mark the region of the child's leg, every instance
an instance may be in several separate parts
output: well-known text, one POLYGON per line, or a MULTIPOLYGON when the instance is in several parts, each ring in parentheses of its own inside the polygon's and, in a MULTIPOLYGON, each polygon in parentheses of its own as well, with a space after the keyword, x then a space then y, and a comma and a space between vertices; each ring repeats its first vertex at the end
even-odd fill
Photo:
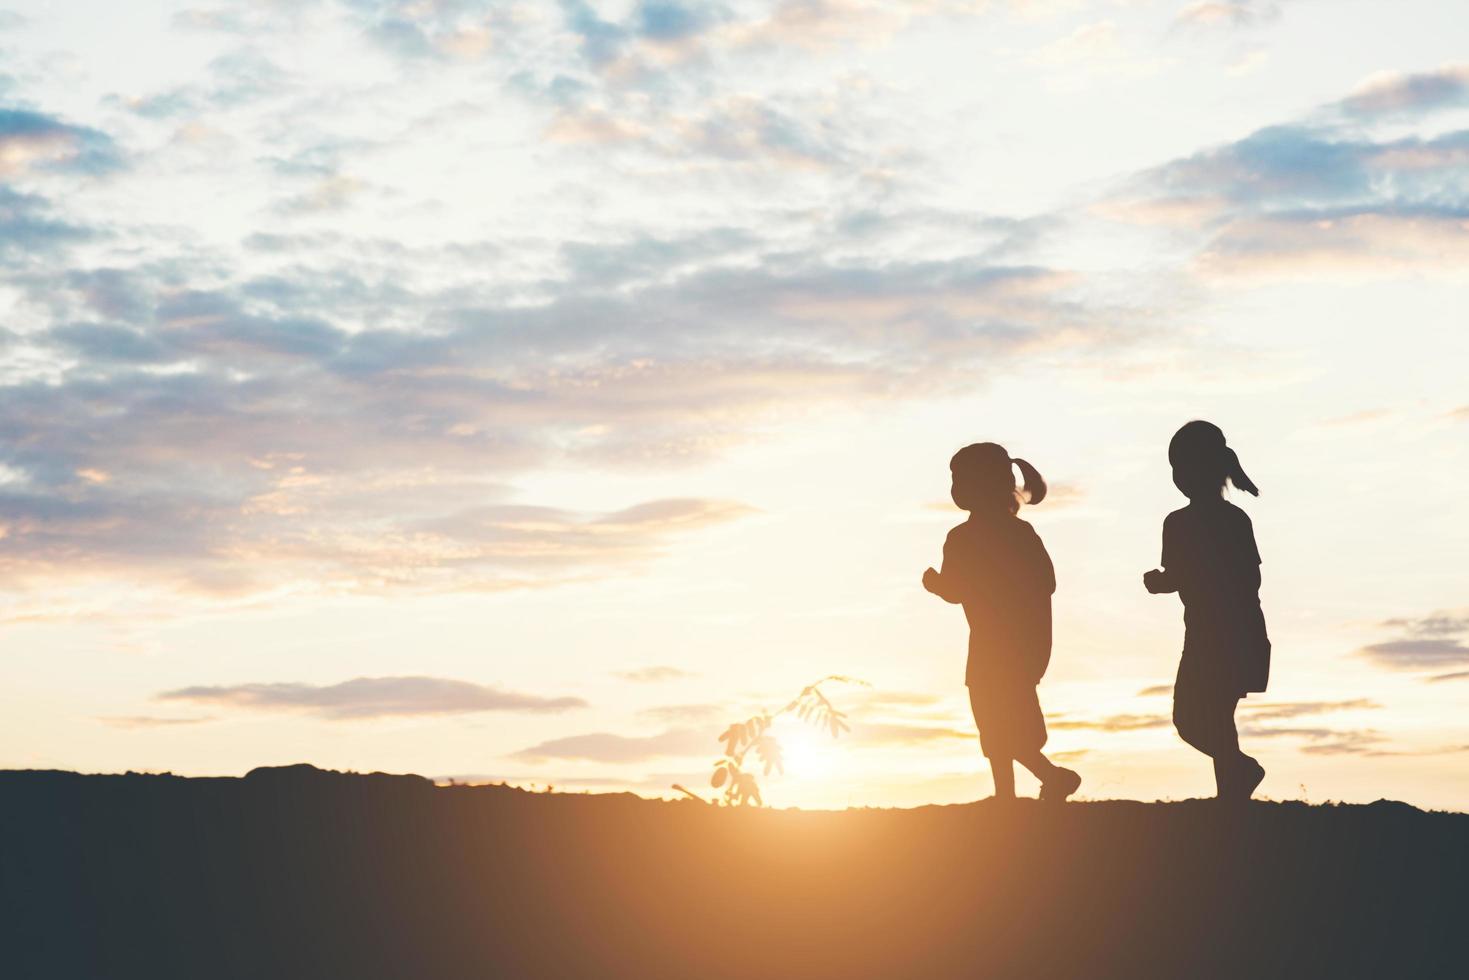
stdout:
POLYGON ((1189 745, 1212 758, 1230 761, 1239 755, 1238 739, 1233 716, 1239 697, 1222 695, 1203 685, 1180 686, 1175 689, 1173 709, 1173 723, 1180 737, 1189 745))
POLYGON ((993 758, 989 758, 994 786, 994 795, 996 799, 1010 800, 1015 798, 1015 785, 1013 763, 1009 758, 993 758))
POLYGON ((1044 800, 1063 801, 1077 791, 1082 781, 1079 773, 1053 763, 1038 749, 1019 754, 1016 758, 1042 782, 1040 799, 1044 800))
POLYGON ((1237 695, 1221 699, 1219 725, 1219 747, 1214 759, 1217 786, 1219 795, 1242 799, 1248 799, 1264 778, 1265 771, 1256 759, 1244 753, 1239 746, 1238 733, 1234 716, 1240 699, 1237 695))
POLYGON ((1043 783, 1054 775, 1058 768, 1038 749, 1016 753, 1016 760, 1028 770, 1043 783))
POLYGON ((1243 754, 1239 747, 1237 730, 1234 715, 1239 699, 1237 695, 1217 692, 1204 685, 1181 685, 1176 685, 1173 716, 1175 726, 1182 740, 1212 758, 1217 794, 1221 797, 1236 795, 1236 790, 1253 790, 1263 776, 1263 771, 1255 760, 1243 754))
POLYGON ((998 799, 1013 799, 1015 795, 1013 763, 1006 744, 1004 727, 997 715, 992 690, 978 686, 970 686, 969 690, 972 712, 980 738, 981 751, 989 761, 994 785, 994 796, 998 799))

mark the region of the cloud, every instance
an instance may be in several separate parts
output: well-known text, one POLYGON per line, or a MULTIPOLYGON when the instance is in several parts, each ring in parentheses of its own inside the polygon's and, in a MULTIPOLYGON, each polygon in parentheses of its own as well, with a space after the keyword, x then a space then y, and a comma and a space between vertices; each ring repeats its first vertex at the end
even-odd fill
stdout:
POLYGON ((9 263, 35 262, 51 256, 70 245, 96 237, 95 230, 70 223, 56 215, 50 202, 41 196, 17 191, 0 184, 0 258, 9 263))
POLYGON ((720 7, 708 4, 689 4, 659 0, 642 0, 636 6, 632 14, 634 29, 639 36, 662 42, 679 41, 701 34, 723 19, 720 7))
MULTIPOLYGON (((713 229, 683 237, 565 243, 555 254, 563 272, 535 281, 533 298, 483 287, 457 270, 484 260, 481 251, 388 246, 333 264, 334 239, 300 238, 310 255, 261 275, 230 278, 202 259, 154 256, 138 265, 46 267, 14 279, 30 314, 51 325, 29 332, 12 348, 48 368, 0 383, 0 461, 24 477, 1 488, 7 536, 0 574, 9 583, 141 571, 160 584, 228 593, 292 586, 355 590, 517 587, 573 578, 656 557, 677 534, 733 521, 752 512, 740 502, 696 499, 647 501, 604 513, 579 513, 500 500, 516 475, 550 463, 642 468, 680 465, 722 452, 776 413, 972 389, 977 377, 1033 352, 1083 357, 1122 334, 1111 315, 1076 300, 1077 277, 1045 267, 997 264, 981 256, 895 262, 869 253, 834 262, 819 251, 779 253, 753 229, 713 229), (82 470, 112 474, 106 485, 79 481, 82 470), (423 286, 417 276, 449 277, 448 285, 423 286)), ((47 217, 36 199, 3 192, 25 235, 59 245, 75 232, 47 217)))
POLYGON ((1433 676, 1429 678, 1430 682, 1438 682, 1469 679, 1469 671, 1456 671, 1448 673, 1433 676))
POLYGON ((1139 691, 1137 696, 1146 697, 1171 695, 1174 686, 1168 683, 1163 685, 1155 685, 1147 687, 1139 691))
POLYGON ((900 4, 887 3, 880 0, 777 0, 765 16, 758 15, 730 25, 723 32, 725 40, 735 49, 792 48, 808 52, 818 52, 842 45, 855 44, 874 46, 890 39, 916 21, 935 16, 960 16, 984 11, 989 5, 981 0, 913 0, 900 4))
POLYGON ((1444 211, 1430 208, 1394 209, 1383 210, 1303 212, 1240 220, 1228 225, 1199 256, 1198 267, 1207 275, 1225 277, 1299 278, 1305 275, 1397 275, 1407 271, 1441 270, 1454 275, 1469 259, 1469 209, 1444 211))
POLYGON ((1249 738, 1295 738, 1307 741, 1299 751, 1315 755, 1337 755, 1350 754, 1379 755, 1394 754, 1380 747, 1386 742, 1385 736, 1373 729, 1356 729, 1342 730, 1324 726, 1310 727, 1279 727, 1262 723, 1337 713, 1382 709, 1381 703, 1365 698, 1340 701, 1280 702, 1274 703, 1245 701, 1240 704, 1240 735, 1249 738))
POLYGON ((1336 105, 1349 115, 1361 118, 1404 115, 1457 106, 1469 103, 1469 65, 1455 64, 1430 71, 1417 73, 1383 72, 1367 78, 1336 105))
POLYGON ((1162 227, 1178 240, 1195 235, 1198 249, 1187 273, 1207 279, 1396 276, 1414 272, 1454 276, 1469 255, 1469 129, 1384 137, 1333 103, 1307 119, 1264 127, 1238 140, 1211 147, 1142 172, 1092 204, 1089 212, 1104 219, 1162 227))
POLYGON ((1348 711, 1381 709, 1381 704, 1369 699, 1354 699, 1342 701, 1292 702, 1278 703, 1245 701, 1239 706, 1239 710, 1245 714, 1251 723, 1267 720, 1275 720, 1348 711))
MULTIPOLYGON (((508 5, 489 0, 342 0, 339 11, 361 38, 380 51, 406 63, 476 61, 491 52, 498 34, 514 26, 515 12, 508 5)), ((228 35, 245 40, 258 40, 302 30, 307 19, 324 5, 312 0, 290 3, 240 4, 224 7, 190 9, 176 13, 171 20, 175 29, 228 35)))
POLYGON ((1116 24, 1109 20, 1080 26, 1066 36, 1039 48, 1031 56, 1031 62, 1041 66, 1051 68, 1065 68, 1077 65, 1115 60, 1123 57, 1123 50, 1118 40, 1116 24))
POLYGON ((727 705, 710 703, 700 704, 680 704, 656 706, 639 710, 638 715, 660 722, 672 724, 676 723, 691 724, 713 721, 720 718, 727 710, 727 705))
POLYGON ((13 179, 34 171, 94 175, 109 173, 122 168, 122 156, 108 135, 92 128, 67 124, 51 116, 28 110, 0 108, 0 179, 13 179))
POLYGON ((1119 714, 1100 719, 1073 719, 1061 715, 1047 716, 1046 723, 1049 728, 1059 730, 1095 730, 1109 732, 1120 732, 1169 727, 1172 723, 1170 716, 1159 714, 1119 714))
MULTIPOLYGON (((297 397, 271 384, 252 393, 192 375, 133 375, 126 362, 145 360, 158 350, 146 337, 126 330, 73 327, 60 332, 69 346, 87 345, 95 362, 125 363, 116 382, 0 389, 0 404, 10 409, 0 433, 49 430, 33 450, 11 449, 7 462, 20 476, 0 488, 7 548, 0 560, 0 575, 13 581, 129 570, 207 588, 272 588, 294 580, 331 588, 478 588, 488 584, 524 584, 653 559, 672 536, 738 519, 751 509, 730 501, 687 499, 649 501, 616 511, 581 513, 545 507, 480 502, 504 492, 480 478, 453 478, 443 471, 459 454, 512 466, 521 460, 514 447, 465 435, 401 432, 398 450, 386 424, 372 440, 333 458, 325 452, 329 432, 367 421, 340 416, 291 427, 281 414, 297 397), (168 475, 211 440, 226 482, 174 480, 168 475), (87 434, 99 424, 114 428, 115 442, 104 446, 87 434), (81 480, 81 472, 108 472, 106 483, 81 480), (292 429, 304 442, 285 442, 292 429)), ((310 330, 260 339, 286 355, 315 342, 310 330)))
POLYGON ((1439 612, 1427 616, 1415 618, 1395 618, 1384 621, 1383 626, 1406 630, 1410 634, 1416 636, 1443 637, 1454 637, 1469 631, 1469 615, 1453 613, 1439 612))
POLYGON ((582 54, 592 67, 599 68, 613 61, 619 54, 628 36, 628 30, 615 23, 602 19, 586 0, 559 0, 567 28, 578 40, 582 54))
POLYGON ((1302 735, 1308 739, 1308 743, 1299 749, 1302 753, 1314 755, 1334 755, 1361 754, 1370 755, 1393 754, 1380 748, 1387 740, 1383 735, 1374 730, 1355 730, 1339 731, 1326 729, 1294 731, 1290 730, 1248 730, 1245 734, 1257 737, 1272 735, 1302 735))
POLYGON ((1279 125, 1263 128, 1240 140, 1172 161, 1146 173, 1141 180, 1171 198, 1219 197, 1234 205, 1257 205, 1273 208, 1339 202, 1370 189, 1367 160, 1374 146, 1361 141, 1335 137, 1331 132, 1298 125, 1279 125))
POLYGON ((900 711, 931 708, 943 702, 943 697, 925 692, 890 690, 858 690, 846 695, 854 704, 869 710, 895 709, 900 711))
POLYGON ((166 728, 203 723, 214 719, 210 716, 184 717, 128 716, 105 716, 96 719, 112 727, 129 730, 166 728))
MULTIPOLYGON (((298 75, 284 68, 267 53, 248 43, 210 59, 195 81, 138 95, 109 94, 103 102, 149 120, 186 120, 180 134, 186 139, 216 132, 201 120, 223 122, 228 115, 256 105, 273 102, 284 103, 303 91, 303 81, 298 75)), ((286 19, 276 19, 268 27, 240 28, 241 33, 269 33, 286 25, 286 19)))
POLYGON ((701 100, 688 108, 664 107, 641 99, 561 105, 544 135, 553 142, 574 145, 596 145, 620 152, 641 154, 681 170, 698 161, 729 167, 741 167, 754 178, 762 177, 774 167, 807 172, 854 172, 876 163, 873 158, 885 152, 871 142, 872 123, 865 118, 863 97, 841 89, 809 95, 728 94, 701 100))
POLYGON ((615 676, 630 681, 640 683, 656 683, 691 678, 698 675, 679 668, 665 665, 658 665, 615 672, 615 676))
MULTIPOLYGON (((1469 614, 1438 612, 1427 616, 1415 618, 1396 618, 1385 621, 1383 625, 1401 632, 1401 637, 1364 646, 1359 652, 1373 663, 1392 669, 1443 669, 1469 664, 1469 646, 1464 641, 1469 638, 1469 614)), ((1449 673, 1430 679, 1447 679, 1457 675, 1449 673)))
POLYGON ((1429 638, 1415 639, 1410 638, 1371 644, 1362 648, 1362 653, 1380 666, 1409 669, 1445 667, 1469 662, 1469 647, 1457 639, 1446 638, 1440 639, 1429 638))
POLYGON ((313 685, 301 683, 255 683, 225 686, 197 686, 162 692, 156 699, 268 711, 299 711, 330 720, 349 720, 390 717, 427 716, 501 711, 547 713, 588 706, 581 697, 541 697, 458 680, 418 676, 359 678, 331 685, 313 685))
POLYGON ((1279 18, 1282 4, 1279 0, 1199 0, 1188 5, 1178 14, 1174 22, 1176 26, 1195 27, 1249 27, 1279 18))
POLYGON ((609 763, 628 763, 673 756, 694 756, 707 755, 717 750, 718 743, 711 732, 677 727, 654 736, 632 737, 608 733, 593 733, 553 739, 513 753, 512 757, 528 761, 579 760, 609 763))
POLYGON ((853 737, 859 745, 919 745, 945 741, 959 741, 970 742, 977 739, 977 733, 973 729, 967 730, 950 726, 895 723, 879 723, 859 722, 853 725, 853 737))
POLYGON ((1244 216, 1269 218, 1284 215, 1331 217, 1331 210, 1345 214, 1439 214, 1459 217, 1465 203, 1464 165, 1469 159, 1469 131, 1449 131, 1426 137, 1411 135, 1382 140, 1369 139, 1360 129, 1315 122, 1267 126, 1233 142, 1210 148, 1150 169, 1130 180, 1100 206, 1104 214, 1110 206, 1120 218, 1167 205, 1182 213, 1185 205, 1195 207, 1194 222, 1204 230, 1244 216))

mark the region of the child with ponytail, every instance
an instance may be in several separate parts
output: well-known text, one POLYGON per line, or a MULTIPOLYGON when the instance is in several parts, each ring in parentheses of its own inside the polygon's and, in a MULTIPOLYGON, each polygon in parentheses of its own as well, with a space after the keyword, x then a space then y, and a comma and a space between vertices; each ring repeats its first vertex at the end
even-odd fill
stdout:
POLYGON ((1178 592, 1184 606, 1185 642, 1174 688, 1173 722, 1179 735, 1188 744, 1212 758, 1219 799, 1249 799, 1266 774, 1260 763, 1240 750, 1234 715, 1240 698, 1267 689, 1271 647, 1258 597, 1261 561, 1248 515, 1222 497, 1226 482, 1257 497, 1259 493, 1219 428, 1205 421, 1191 421, 1178 430, 1168 448, 1174 483, 1191 503, 1167 516, 1163 527, 1162 568, 1144 573, 1144 585, 1151 594, 1178 592))
POLYGON ((1022 500, 1037 504, 1045 497, 1046 485, 1035 468, 992 442, 963 447, 951 460, 951 497, 970 517, 950 531, 944 544, 942 570, 926 569, 923 587, 948 602, 962 604, 970 629, 966 681, 983 753, 991 763, 996 799, 1015 798, 1013 762, 1018 761, 1041 780, 1041 799, 1063 800, 1077 790, 1081 780, 1077 772, 1054 765, 1041 752, 1047 733, 1036 690, 1051 658, 1051 597, 1055 590, 1054 570, 1046 549, 1030 524, 1016 517, 1022 500), (1023 495, 1016 487, 1012 466, 1019 469, 1025 482, 1023 495))

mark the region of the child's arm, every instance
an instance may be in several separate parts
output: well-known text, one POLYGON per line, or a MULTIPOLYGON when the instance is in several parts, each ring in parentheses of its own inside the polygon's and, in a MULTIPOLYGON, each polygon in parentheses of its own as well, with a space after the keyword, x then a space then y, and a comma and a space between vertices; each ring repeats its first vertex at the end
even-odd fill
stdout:
POLYGON ((1031 570, 1036 588, 1048 595, 1053 595, 1056 591, 1056 581, 1054 564, 1048 552, 1038 534, 1032 529, 1031 536, 1033 543, 1031 558, 1031 570))
POLYGON ((1166 569, 1154 569, 1144 573, 1143 580, 1145 587, 1150 594, 1167 594, 1177 592, 1177 586, 1172 577, 1166 569))
MULTIPOLYGON (((962 602, 961 583, 951 569, 947 575, 942 571, 930 567, 923 573, 922 582, 926 590, 938 596, 947 602, 957 604, 962 602)), ((944 556, 941 567, 947 566, 949 554, 949 540, 945 539, 944 556)))
POLYGON ((1175 564, 1170 557, 1174 551, 1173 514, 1164 520, 1162 550, 1162 567, 1144 573, 1143 584, 1150 594, 1170 594, 1178 591, 1177 577, 1169 572, 1175 564))
POLYGON ((952 575, 946 578, 942 572, 931 567, 925 571, 922 581, 925 589, 950 603, 959 604, 962 600, 956 589, 957 583, 952 580, 952 575))
POLYGON ((1241 576, 1247 589, 1257 594, 1261 584, 1261 565, 1262 561, 1253 532, 1253 526, 1249 517, 1241 512, 1243 518, 1244 534, 1242 535, 1241 576))

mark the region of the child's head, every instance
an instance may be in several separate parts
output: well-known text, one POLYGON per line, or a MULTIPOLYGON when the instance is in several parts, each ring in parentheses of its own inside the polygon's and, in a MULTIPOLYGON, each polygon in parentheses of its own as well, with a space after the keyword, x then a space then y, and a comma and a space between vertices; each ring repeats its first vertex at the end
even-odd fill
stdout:
POLYGON ((1217 426, 1205 421, 1195 420, 1184 425, 1173 437, 1169 446, 1169 460, 1173 470, 1173 480, 1178 489, 1192 500, 1206 500, 1219 498, 1227 482, 1257 497, 1260 491, 1244 472, 1235 451, 1227 446, 1224 434, 1217 426))
POLYGON ((1013 515, 1017 512, 1022 501, 1034 504, 1039 503, 1046 495, 1046 484, 1032 465, 1022 459, 1012 459, 1004 448, 994 443, 980 443, 967 446, 954 455, 950 465, 952 478, 951 497, 959 508, 972 512, 1006 512, 1013 515), (1017 487, 1011 465, 1019 468, 1024 480, 1023 494, 1017 487))

